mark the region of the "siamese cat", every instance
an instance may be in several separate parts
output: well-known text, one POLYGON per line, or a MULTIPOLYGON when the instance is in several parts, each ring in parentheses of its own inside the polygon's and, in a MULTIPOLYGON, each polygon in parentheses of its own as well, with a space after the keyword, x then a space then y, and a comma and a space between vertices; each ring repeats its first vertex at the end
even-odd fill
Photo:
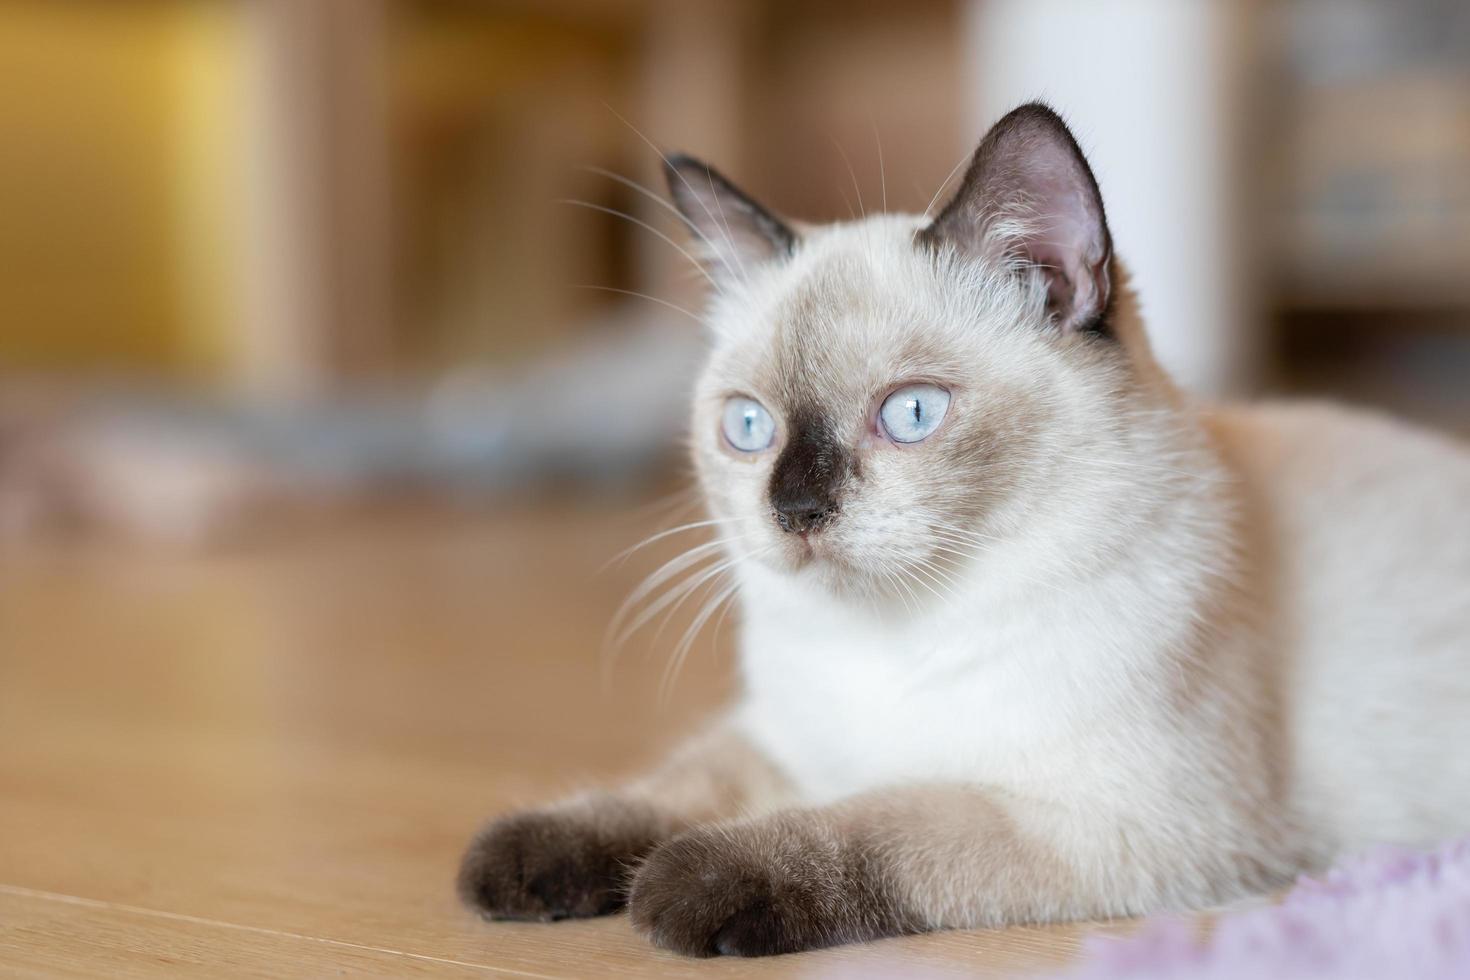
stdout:
POLYGON ((707 307, 713 346, 692 403, 692 442, 700 481, 740 583, 742 699, 657 771, 617 788, 497 818, 471 843, 458 879, 463 900, 489 918, 552 920, 629 910, 632 924, 658 946, 696 956, 774 954, 929 930, 1114 917, 1209 906, 1278 887, 1344 852, 1378 842, 1419 844, 1470 830, 1470 452, 1449 440, 1370 415, 1317 404, 1203 404, 1173 386, 1151 356, 1124 267, 1113 253, 1099 188, 1071 133, 1052 109, 1030 103, 1001 118, 979 145, 956 194, 935 217, 881 214, 827 226, 795 226, 759 205, 707 165, 680 155, 667 164, 670 195, 697 238, 717 288, 707 307))

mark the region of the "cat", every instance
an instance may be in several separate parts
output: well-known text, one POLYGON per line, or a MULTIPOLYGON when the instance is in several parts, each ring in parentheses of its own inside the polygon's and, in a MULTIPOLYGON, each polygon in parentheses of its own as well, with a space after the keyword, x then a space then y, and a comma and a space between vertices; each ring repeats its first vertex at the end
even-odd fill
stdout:
POLYGON ((880 214, 828 226, 797 226, 772 214, 707 165, 681 155, 666 162, 670 196, 699 241, 715 290, 708 307, 713 348, 692 400, 695 469, 740 582, 742 699, 659 769, 624 786, 493 820, 466 851, 458 881, 461 898, 488 918, 549 920, 629 910, 632 924, 659 946, 694 956, 776 954, 928 930, 1113 917, 1208 906, 1275 889, 1342 852, 1378 842, 1420 843, 1470 830, 1470 453, 1451 441, 1363 413, 1319 404, 1212 405, 1181 393, 1152 359, 1124 267, 1114 255, 1098 185, 1072 134, 1054 110, 1033 102, 1004 116, 982 140, 956 193, 935 217, 880 214))

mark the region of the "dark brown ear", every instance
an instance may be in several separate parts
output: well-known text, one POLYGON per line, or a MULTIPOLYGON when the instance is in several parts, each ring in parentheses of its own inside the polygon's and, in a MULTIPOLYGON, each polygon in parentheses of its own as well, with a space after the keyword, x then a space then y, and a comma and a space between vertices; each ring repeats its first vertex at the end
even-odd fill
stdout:
POLYGON ((698 238, 698 245, 711 266, 710 273, 719 282, 740 281, 757 263, 788 258, 795 249, 797 237, 788 226, 706 163, 685 155, 676 155, 666 159, 665 176, 674 203, 698 238))
POLYGON ((1029 103, 1010 112, 992 127, 976 150, 958 192, 928 227, 918 232, 918 242, 932 248, 950 246, 961 252, 999 262, 1018 263, 1037 269, 1046 277, 1050 315, 1063 332, 1107 332, 1105 316, 1111 288, 1109 266, 1112 244, 1096 179, 1074 138, 1058 114, 1041 103, 1029 103))

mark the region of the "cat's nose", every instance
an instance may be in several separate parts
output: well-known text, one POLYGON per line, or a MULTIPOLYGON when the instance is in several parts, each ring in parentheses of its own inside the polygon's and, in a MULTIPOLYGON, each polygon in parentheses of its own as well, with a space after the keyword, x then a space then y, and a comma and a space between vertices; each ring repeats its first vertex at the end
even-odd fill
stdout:
POLYGON ((768 493, 774 519, 783 531, 803 535, 817 530, 829 523, 838 512, 838 498, 849 469, 847 455, 822 418, 808 410, 792 412, 789 441, 780 453, 774 465, 768 493))
POLYGON ((781 499, 772 501, 774 518, 783 531, 790 533, 808 533, 818 530, 831 521, 838 511, 834 502, 811 497, 804 497, 795 499, 781 499))

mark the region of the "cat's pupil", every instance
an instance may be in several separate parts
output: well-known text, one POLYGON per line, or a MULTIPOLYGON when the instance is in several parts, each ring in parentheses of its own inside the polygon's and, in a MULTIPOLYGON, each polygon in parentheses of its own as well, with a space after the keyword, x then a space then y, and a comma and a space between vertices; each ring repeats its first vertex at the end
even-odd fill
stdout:
POLYGON ((910 403, 911 404, 913 416, 916 423, 922 421, 922 404, 917 398, 910 403))

